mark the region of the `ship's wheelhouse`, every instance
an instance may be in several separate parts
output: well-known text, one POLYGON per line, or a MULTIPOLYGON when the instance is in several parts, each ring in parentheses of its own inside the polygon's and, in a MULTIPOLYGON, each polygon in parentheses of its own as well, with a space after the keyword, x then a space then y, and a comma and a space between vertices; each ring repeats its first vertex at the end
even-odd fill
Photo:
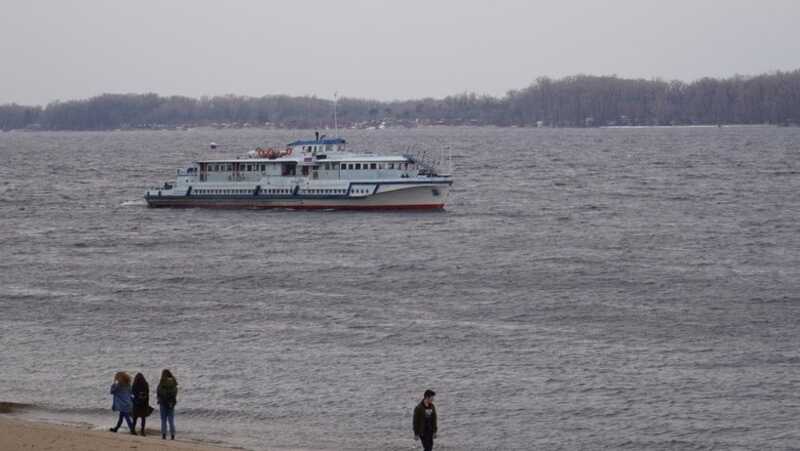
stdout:
POLYGON ((323 136, 322 138, 313 140, 300 140, 289 143, 287 147, 292 150, 292 153, 308 153, 314 155, 319 153, 340 152, 346 152, 346 140, 339 138, 325 139, 323 136))

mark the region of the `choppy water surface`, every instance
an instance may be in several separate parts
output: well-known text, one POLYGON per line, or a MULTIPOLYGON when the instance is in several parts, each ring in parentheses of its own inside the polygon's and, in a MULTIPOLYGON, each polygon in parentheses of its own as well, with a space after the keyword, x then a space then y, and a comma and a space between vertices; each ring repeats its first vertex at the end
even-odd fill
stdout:
POLYGON ((209 155, 208 141, 223 144, 217 154, 234 155, 259 145, 284 143, 311 134, 285 131, 213 131, 70 133, 0 133, 0 400, 30 403, 40 407, 28 415, 110 426, 113 419, 107 390, 115 370, 144 370, 154 387, 160 368, 173 368, 182 387, 177 416, 179 434, 253 448, 412 449, 411 411, 425 388, 435 388, 441 419, 437 449, 560 449, 779 448, 800 447, 800 371, 800 130, 772 128, 688 128, 564 130, 450 128, 345 132, 354 149, 379 148, 386 153, 451 146, 457 178, 446 213, 153 210, 143 206, 143 188, 165 182, 183 162, 209 155))

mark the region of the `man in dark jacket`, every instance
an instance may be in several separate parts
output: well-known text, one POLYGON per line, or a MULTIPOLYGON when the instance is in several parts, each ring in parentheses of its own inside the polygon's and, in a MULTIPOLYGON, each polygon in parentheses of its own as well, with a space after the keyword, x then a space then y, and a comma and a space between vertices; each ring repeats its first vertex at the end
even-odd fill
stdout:
POLYGON ((435 407, 433 403, 435 392, 427 389, 424 393, 423 400, 418 404, 414 410, 413 419, 413 426, 415 437, 421 439, 424 451, 431 451, 433 447, 433 441, 436 435, 437 429, 437 416, 435 407))

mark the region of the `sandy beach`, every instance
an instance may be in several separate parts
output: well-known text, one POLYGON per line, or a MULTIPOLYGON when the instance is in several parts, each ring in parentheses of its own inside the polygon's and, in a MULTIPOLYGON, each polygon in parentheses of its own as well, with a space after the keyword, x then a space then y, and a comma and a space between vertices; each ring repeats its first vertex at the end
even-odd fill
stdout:
POLYGON ((93 430, 85 428, 43 423, 36 423, 0 415, 0 450, 7 451, 23 450, 27 451, 62 450, 89 451, 118 450, 154 451, 185 450, 217 451, 234 450, 234 448, 215 447, 193 442, 177 440, 173 441, 163 440, 157 433, 146 437, 135 436, 123 431, 124 427, 117 433, 93 430))

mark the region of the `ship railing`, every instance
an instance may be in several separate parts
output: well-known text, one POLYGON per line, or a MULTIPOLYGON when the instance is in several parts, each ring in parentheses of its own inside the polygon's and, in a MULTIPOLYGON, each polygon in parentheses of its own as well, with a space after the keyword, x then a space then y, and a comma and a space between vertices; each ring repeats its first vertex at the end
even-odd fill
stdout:
POLYGON ((165 182, 163 185, 159 186, 151 186, 146 189, 149 191, 159 191, 170 190, 174 188, 174 184, 169 182, 165 182))
POLYGON ((428 158, 424 152, 420 155, 416 155, 404 154, 404 156, 412 163, 417 165, 418 169, 417 175, 421 176, 434 177, 439 176, 440 170, 439 171, 440 162, 429 157, 428 158))
POLYGON ((433 174, 452 173, 452 150, 450 146, 444 146, 437 150, 427 149, 415 149, 413 146, 408 148, 403 156, 407 158, 411 163, 415 163, 419 168, 422 173, 433 174))

